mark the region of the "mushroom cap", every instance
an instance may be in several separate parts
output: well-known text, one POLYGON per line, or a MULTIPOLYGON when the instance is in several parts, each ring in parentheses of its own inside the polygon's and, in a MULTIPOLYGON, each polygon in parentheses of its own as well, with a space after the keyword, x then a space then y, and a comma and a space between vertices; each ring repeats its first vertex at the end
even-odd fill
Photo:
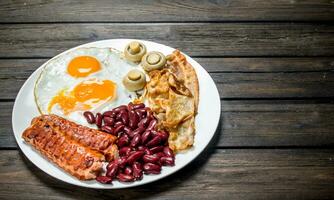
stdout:
POLYGON ((146 78, 145 74, 142 71, 135 69, 131 70, 130 70, 124 78, 123 76, 123 84, 127 90, 131 91, 135 91, 140 90, 144 88, 146 84, 146 78))
POLYGON ((133 41, 126 45, 126 46, 124 50, 124 54, 125 58, 133 62, 140 62, 142 58, 146 53, 146 47, 143 43, 135 41, 133 41))
POLYGON ((144 69, 149 72, 149 71, 161 69, 165 66, 166 62, 166 57, 160 52, 153 51, 146 54, 142 57, 142 61, 141 64, 144 69))

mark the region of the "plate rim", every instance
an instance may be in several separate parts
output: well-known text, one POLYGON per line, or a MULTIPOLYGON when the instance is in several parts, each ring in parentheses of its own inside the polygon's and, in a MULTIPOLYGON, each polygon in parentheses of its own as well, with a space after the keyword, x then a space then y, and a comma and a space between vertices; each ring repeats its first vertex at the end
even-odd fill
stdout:
MULTIPOLYGON (((15 134, 14 119, 16 115, 15 110, 17 109, 18 99, 22 94, 24 89, 32 77, 39 74, 36 73, 41 73, 45 65, 52 60, 57 58, 69 52, 82 47, 93 47, 102 48, 95 45, 99 43, 117 42, 117 41, 121 42, 132 41, 134 40, 145 43, 150 43, 154 45, 161 45, 165 48, 170 48, 174 50, 176 49, 167 45, 151 41, 146 40, 134 39, 123 39, 110 39, 100 40, 79 45, 68 49, 60 53, 49 59, 38 67, 26 80, 20 89, 16 96, 12 111, 12 128, 15 140, 21 152, 23 152, 24 156, 40 170, 54 178, 68 184, 74 185, 87 188, 102 189, 119 189, 130 188, 139 186, 147 184, 160 180, 177 172, 195 160, 206 148, 210 142, 214 137, 216 131, 221 117, 221 109, 220 98, 217 86, 214 82, 212 78, 206 70, 195 60, 182 51, 181 52, 189 61, 189 59, 193 62, 206 73, 212 83, 214 87, 212 92, 219 98, 219 101, 216 114, 218 114, 213 122, 214 126, 212 129, 212 133, 211 137, 207 140, 205 140, 205 143, 199 151, 195 153, 189 161, 176 168, 169 173, 163 174, 158 175, 156 179, 150 180, 146 182, 139 181, 132 184, 125 184, 121 187, 116 187, 112 184, 108 185, 104 185, 102 184, 97 186, 85 184, 78 184, 64 180, 60 178, 56 177, 56 174, 52 174, 45 170, 36 163, 29 158, 31 157, 26 154, 29 152, 26 152, 22 149, 21 144, 18 140, 17 134, 15 134)), ((47 160, 51 164, 55 164, 50 161, 44 156, 37 151, 40 157, 47 160)), ((68 174, 68 173, 56 165, 54 165, 61 170, 68 174)), ((199 83, 199 90, 201 87, 199 83)), ((201 76, 198 73, 197 76, 201 76)), ((195 135, 196 138, 197 131, 195 135)), ((81 182, 85 182, 78 180, 81 182)))

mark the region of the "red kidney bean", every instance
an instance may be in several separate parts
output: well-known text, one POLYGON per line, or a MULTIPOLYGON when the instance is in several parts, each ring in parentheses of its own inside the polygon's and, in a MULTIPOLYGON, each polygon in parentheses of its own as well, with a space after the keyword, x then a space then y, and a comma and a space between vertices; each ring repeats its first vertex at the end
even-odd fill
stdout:
POLYGON ((139 150, 144 151, 144 153, 149 155, 154 154, 150 151, 151 150, 146 147, 144 146, 139 146, 138 149, 139 150))
POLYGON ((141 140, 141 138, 140 134, 135 134, 132 139, 130 145, 131 147, 135 147, 139 145, 141 140))
POLYGON ((106 176, 113 178, 115 177, 118 171, 118 163, 116 162, 110 162, 107 167, 107 171, 106 176))
POLYGON ((127 146, 129 143, 129 137, 126 135, 121 136, 118 140, 117 143, 117 144, 119 148, 125 146, 127 146))
POLYGON ((140 113, 141 115, 145 115, 146 117, 147 111, 145 108, 141 108, 139 109, 135 109, 135 111, 140 113))
POLYGON ((150 123, 150 118, 144 117, 146 118, 141 119, 139 123, 138 122, 138 127, 142 127, 146 128, 149 123, 150 123))
POLYGON ((141 140, 142 144, 145 144, 150 140, 151 136, 151 131, 149 130, 145 131, 141 136, 141 140))
POLYGON ((121 121, 121 114, 123 113, 120 113, 116 115, 115 118, 116 121, 121 121))
POLYGON ((141 127, 139 127, 133 131, 134 136, 136 134, 142 134, 145 130, 145 128, 141 127))
POLYGON ((123 131, 123 130, 125 126, 123 125, 121 125, 119 126, 114 129, 114 133, 117 134, 122 131, 123 131))
POLYGON ((133 105, 135 105, 131 102, 129 103, 128 104, 128 109, 129 111, 133 109, 133 105))
POLYGON ((103 119, 105 125, 112 126, 114 125, 114 119, 113 118, 108 116, 104 116, 103 119))
POLYGON ((166 155, 162 152, 158 152, 158 153, 153 154, 157 156, 160 157, 164 157, 166 155))
POLYGON ((102 114, 101 113, 97 113, 96 115, 96 119, 95 117, 97 127, 99 127, 99 129, 102 125, 102 114))
POLYGON ((170 157, 174 157, 174 154, 172 149, 171 149, 167 146, 166 145, 163 149, 163 153, 167 156, 170 157))
POLYGON ((127 110, 127 106, 126 105, 122 105, 113 109, 112 110, 113 112, 118 113, 122 110, 127 110))
POLYGON ((117 128, 117 127, 122 125, 124 124, 120 121, 118 121, 114 123, 114 127, 117 128))
POLYGON ((137 151, 133 153, 128 156, 127 161, 128 164, 131 164, 142 157, 144 154, 144 152, 142 151, 137 151))
POLYGON ((144 118, 146 116, 137 110, 135 110, 135 112, 139 118, 138 120, 140 120, 144 118))
POLYGON ((134 181, 134 177, 132 175, 122 174, 124 173, 120 173, 117 175, 117 179, 121 182, 130 182, 134 181))
POLYGON ((163 143, 167 141, 168 141, 169 133, 165 131, 158 131, 157 133, 160 137, 163 143))
POLYGON ((135 180, 139 180, 142 179, 143 174, 142 165, 138 162, 134 162, 132 166, 133 171, 133 175, 135 179, 135 180))
POLYGON ((156 119, 152 119, 147 127, 147 130, 150 130, 155 129, 155 128, 157 124, 157 120, 156 119))
POLYGON ((154 154, 155 153, 162 152, 164 148, 164 146, 157 146, 150 149, 150 151, 154 154))
POLYGON ((160 163, 164 166, 174 166, 175 164, 175 159, 172 157, 166 156, 164 156, 160 158, 160 163))
POLYGON ((152 154, 153 154, 151 150, 147 148, 144 150, 145 154, 151 155, 152 154))
POLYGON ((111 127, 107 125, 103 125, 101 128, 102 131, 112 134, 114 134, 114 128, 111 127))
POLYGON ((155 136, 155 137, 148 142, 147 142, 146 146, 149 147, 153 147, 159 145, 161 143, 161 139, 160 136, 155 136))
POLYGON ((137 126, 139 121, 139 117, 135 111, 131 110, 129 113, 129 126, 133 129, 137 126))
POLYGON ((89 111, 85 111, 83 114, 86 119, 88 123, 93 124, 95 123, 95 118, 93 113, 89 111))
POLYGON ((124 174, 128 175, 132 175, 133 171, 132 167, 128 166, 126 166, 124 170, 124 174))
POLYGON ((125 112, 121 112, 121 121, 122 121, 124 125, 128 125, 129 121, 129 117, 127 113, 125 112))
POLYGON ((106 117, 106 116, 114 118, 116 114, 114 113, 116 112, 111 111, 107 111, 103 113, 103 116, 106 117))
POLYGON ((143 151, 148 148, 146 147, 141 145, 137 147, 138 150, 143 151))
POLYGON ((107 184, 112 182, 112 178, 111 177, 103 176, 98 176, 97 178, 96 176, 96 181, 101 182, 99 183, 107 184))
POLYGON ((127 162, 127 158, 124 156, 119 158, 118 158, 117 162, 119 167, 122 168, 124 168, 127 162))
POLYGON ((138 109, 145 108, 145 104, 144 103, 141 103, 137 104, 133 104, 132 108, 134 109, 138 109))
POLYGON ((145 108, 146 110, 146 117, 152 119, 154 118, 151 110, 147 107, 145 108))
POLYGON ((137 134, 133 132, 135 131, 130 131, 127 135, 131 138, 135 137, 133 136, 137 134))
POLYGON ((157 163, 159 160, 161 158, 154 154, 152 155, 144 155, 142 158, 145 163, 157 163))
POLYGON ((145 163, 143 166, 143 168, 146 174, 159 174, 161 170, 161 166, 157 165, 158 164, 149 163, 145 163))
POLYGON ((122 156, 128 156, 131 150, 131 149, 132 148, 126 146, 122 147, 119 151, 119 155, 122 156))
POLYGON ((131 133, 132 131, 129 127, 125 126, 123 130, 125 133, 129 135, 130 131, 131 133))

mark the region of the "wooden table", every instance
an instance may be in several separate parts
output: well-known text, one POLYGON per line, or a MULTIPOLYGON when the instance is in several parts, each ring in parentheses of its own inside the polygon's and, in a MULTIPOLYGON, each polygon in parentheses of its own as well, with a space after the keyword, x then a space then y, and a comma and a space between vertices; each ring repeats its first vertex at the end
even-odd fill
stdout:
POLYGON ((308 0, 304 1, 284 0, 269 0, 179 1, 134 1, 122 0, 90 2, 86 1, 17 1, 1 0, 0 5, 0 121, 0 199, 132 199, 136 198, 161 199, 334 199, 334 34, 334 2, 329 0, 308 0), (84 43, 111 38, 135 38, 149 40, 178 48, 194 58, 209 72, 215 81, 220 92, 222 111, 220 123, 214 139, 206 150, 193 162, 180 171, 160 181, 136 188, 120 190, 95 190, 76 187, 57 180, 47 175, 36 167, 22 155, 14 139, 11 127, 11 115, 13 103, 18 90, 33 71, 50 58, 67 49, 84 43))

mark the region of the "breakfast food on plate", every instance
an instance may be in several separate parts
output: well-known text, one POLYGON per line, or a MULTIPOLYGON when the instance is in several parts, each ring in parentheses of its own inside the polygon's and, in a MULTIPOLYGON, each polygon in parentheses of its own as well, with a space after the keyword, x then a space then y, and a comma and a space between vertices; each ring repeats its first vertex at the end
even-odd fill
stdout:
POLYGON ((122 79, 130 70, 135 69, 142 70, 140 66, 122 59, 121 53, 117 50, 109 48, 79 48, 50 60, 44 67, 35 85, 34 93, 37 106, 42 115, 51 113, 56 114, 65 118, 83 125, 89 126, 82 115, 84 111, 89 110, 93 112, 98 112, 112 108, 122 104, 126 104, 138 95, 128 90, 123 86, 122 79))
POLYGON ((193 145, 195 132, 195 117, 197 113, 199 98, 199 88, 196 72, 183 55, 177 50, 166 57, 161 52, 153 51, 147 53, 145 45, 140 42, 134 41, 126 45, 123 53, 115 49, 109 48, 78 48, 60 55, 46 63, 40 75, 35 84, 34 93, 36 105, 42 115, 33 119, 30 126, 22 134, 23 139, 60 167, 72 175, 82 180, 96 179, 99 183, 111 183, 114 179, 123 182, 131 182, 142 179, 143 174, 159 174, 163 166, 173 166, 175 162, 175 152, 187 149, 193 145), (108 163, 105 171, 103 165, 108 163))
POLYGON ((165 56, 162 53, 154 51, 152 52, 150 52, 143 56, 141 64, 145 71, 150 72, 150 71, 162 69, 165 65, 166 64, 166 60, 165 56))
POLYGON ((170 134, 169 139, 169 146, 176 151, 184 150, 192 146, 194 141, 195 127, 194 120, 197 112, 199 93, 198 81, 196 73, 192 66, 187 62, 185 56, 181 54, 177 49, 173 53, 167 56, 168 60, 167 67, 161 70, 156 70, 149 73, 150 79, 147 85, 147 96, 149 104, 159 121, 159 126, 168 130, 170 134))
POLYGON ((82 180, 87 180, 94 179, 102 169, 103 163, 105 160, 104 156, 99 152, 91 149, 81 144, 72 138, 63 131, 59 130, 60 126, 51 125, 48 121, 44 120, 40 117, 32 119, 31 125, 23 132, 22 136, 25 141, 33 146, 50 160, 57 164, 60 167, 72 175, 82 180))

